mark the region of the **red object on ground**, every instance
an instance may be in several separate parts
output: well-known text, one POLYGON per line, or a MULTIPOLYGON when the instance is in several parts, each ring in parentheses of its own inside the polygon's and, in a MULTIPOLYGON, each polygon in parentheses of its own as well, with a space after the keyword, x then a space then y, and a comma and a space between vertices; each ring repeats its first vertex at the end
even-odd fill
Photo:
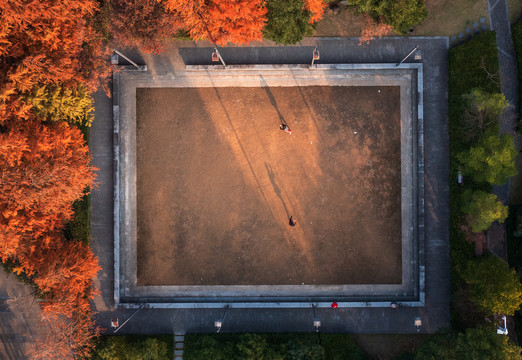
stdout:
POLYGON ((334 301, 331 305, 332 308, 337 308, 338 306, 339 305, 335 302, 334 301))

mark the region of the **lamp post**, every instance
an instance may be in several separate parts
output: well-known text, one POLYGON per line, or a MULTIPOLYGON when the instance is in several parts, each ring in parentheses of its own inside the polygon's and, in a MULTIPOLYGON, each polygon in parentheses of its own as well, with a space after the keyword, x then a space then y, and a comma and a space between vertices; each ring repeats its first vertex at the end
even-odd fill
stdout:
POLYGON ((400 66, 403 62, 409 58, 418 48, 419 46, 417 45, 410 53, 403 58, 400 62, 396 64, 396 67, 400 66))
POLYGON ((422 325, 422 321, 420 317, 416 317, 414 320, 414 325, 417 331, 418 332, 419 332, 422 325))
POLYGON ((317 47, 316 46, 313 52, 313 54, 312 61, 310 67, 311 69, 313 66, 315 61, 320 59, 320 54, 318 50, 317 51, 317 47))
POLYGON ((117 332, 133 317, 143 308, 144 308, 144 305, 140 305, 138 309, 123 323, 119 326, 116 325, 118 325, 118 319, 116 318, 112 319, 111 322, 111 326, 113 327, 117 326, 113 333, 115 333, 117 332))
POLYGON ((222 65, 226 68, 226 64, 223 59, 220 53, 217 48, 217 45, 214 43, 215 46, 214 51, 211 58, 213 62, 221 61, 222 65))
POLYGON ((315 309, 315 304, 312 303, 313 314, 314 318, 313 321, 313 325, 316 329, 316 332, 320 331, 319 330, 320 325, 321 327, 321 322, 319 318, 317 317, 315 309))
POLYGON ((217 333, 219 333, 221 329, 226 315, 229 308, 229 305, 226 305, 225 308, 224 312, 221 318, 214 321, 214 325, 217 329, 217 333))
POLYGON ((116 65, 118 62, 117 56, 119 55, 135 67, 136 67, 137 70, 143 71, 147 71, 147 65, 139 65, 134 62, 116 49, 113 49, 113 52, 117 54, 115 57, 111 56, 111 63, 116 65))

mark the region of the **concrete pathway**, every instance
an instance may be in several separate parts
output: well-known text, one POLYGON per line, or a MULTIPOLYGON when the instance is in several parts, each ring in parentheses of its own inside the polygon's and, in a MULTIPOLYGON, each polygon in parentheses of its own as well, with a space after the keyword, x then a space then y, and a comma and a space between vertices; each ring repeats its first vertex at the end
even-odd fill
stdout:
POLYGON ((18 281, 14 274, 7 274, 0 269, 0 359, 11 360, 22 360, 30 358, 29 354, 31 346, 34 342, 37 336, 41 334, 40 318, 39 314, 40 308, 35 298, 32 294, 33 288, 18 281), (20 299, 14 304, 8 305, 7 300, 18 299, 20 299))
MULTIPOLYGON (((500 68, 501 90, 511 105, 508 109, 502 116, 500 122, 500 134, 508 133, 506 134, 516 135, 515 130, 518 117, 518 92, 517 67, 509 20, 507 4, 507 0, 488 0, 488 6, 491 29, 496 32, 500 68)), ((505 224, 494 224, 488 232, 488 249, 502 259, 507 259, 505 224)), ((493 191, 504 204, 509 204, 510 190, 510 182, 500 186, 495 186, 493 191)))
MULTIPOLYGON (((308 64, 311 60, 313 50, 316 45, 322 54, 319 63, 396 63, 418 45, 423 56, 424 70, 425 197, 426 233, 431 235, 425 249, 426 263, 426 307, 392 309, 386 308, 317 308, 317 315, 322 321, 321 331, 375 334, 390 333, 416 333, 413 320, 419 316, 422 320, 421 333, 432 332, 449 325, 449 204, 449 145, 447 119, 447 61, 448 37, 433 38, 405 37, 375 40, 365 47, 357 46, 358 39, 344 38, 306 38, 298 46, 276 46, 272 42, 256 43, 248 47, 229 47, 219 50, 228 64, 308 64)), ((134 311, 114 308, 113 283, 113 204, 112 153, 113 137, 111 100, 100 92, 95 95, 96 116, 91 132, 91 147, 94 165, 100 168, 98 179, 101 185, 92 193, 92 244, 103 268, 96 282, 102 293, 96 300, 97 320, 99 325, 108 329, 106 334, 111 334, 110 320, 117 316, 121 323, 130 317, 134 311)), ((143 309, 121 329, 120 334, 169 334, 173 332, 198 333, 215 331, 214 321, 222 317, 223 309, 143 309)), ((221 332, 314 331, 312 307, 300 309, 234 309, 229 312, 221 332)), ((212 48, 209 43, 201 42, 180 41, 174 43, 159 56, 143 55, 122 49, 124 53, 139 64, 146 63, 154 78, 170 78, 185 70, 185 64, 211 64, 212 48)))
MULTIPOLYGON (((509 19, 507 0, 488 0, 488 9, 491 29, 496 32, 500 70, 501 86, 501 90, 511 106, 508 109, 502 116, 500 122, 500 134, 510 134, 516 136, 516 126, 518 119, 518 89, 517 66, 509 19)), ((487 234, 488 242, 488 249, 499 257, 507 261, 506 232, 506 228, 505 224, 494 223, 487 234)), ((495 186, 493 191, 504 204, 512 204, 511 200, 521 196, 518 194, 510 194, 510 189, 518 189, 518 186, 510 187, 512 181, 518 185, 522 180, 522 174, 520 174, 507 183, 501 186, 495 186)), ((517 341, 514 329, 514 321, 508 321, 509 336, 516 343, 517 341)), ((520 166, 520 158, 516 161, 520 166)))

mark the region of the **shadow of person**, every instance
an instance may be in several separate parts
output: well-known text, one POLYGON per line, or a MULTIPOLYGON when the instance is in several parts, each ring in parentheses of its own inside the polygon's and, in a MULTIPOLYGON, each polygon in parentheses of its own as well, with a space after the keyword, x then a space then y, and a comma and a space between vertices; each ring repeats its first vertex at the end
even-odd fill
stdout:
POLYGON ((265 163, 265 167, 267 171, 267 174, 269 178, 273 188, 274 192, 280 200, 285 210, 288 219, 290 215, 286 204, 284 200, 283 201, 282 192, 280 188, 279 188, 275 180, 275 176, 270 164, 266 162, 265 163))

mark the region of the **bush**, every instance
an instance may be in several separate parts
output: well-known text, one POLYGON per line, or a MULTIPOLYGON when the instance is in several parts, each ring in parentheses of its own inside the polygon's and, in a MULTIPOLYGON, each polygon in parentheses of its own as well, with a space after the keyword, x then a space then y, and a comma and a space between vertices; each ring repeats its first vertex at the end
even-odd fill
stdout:
POLYGON ((268 0, 266 5, 268 10, 267 15, 267 22, 263 31, 265 38, 272 40, 278 44, 294 44, 300 41, 304 37, 313 35, 313 27, 310 22, 311 12, 303 7, 303 0, 268 0))
POLYGON ((322 334, 320 340, 317 334, 295 334, 213 334, 203 335, 189 334, 185 336, 185 349, 183 357, 187 360, 261 360, 265 359, 276 360, 342 360, 346 359, 357 360, 363 360, 367 359, 363 352, 356 346, 349 334, 322 334))
POLYGON ((159 336, 148 336, 129 335, 125 336, 107 336, 102 338, 96 348, 92 358, 95 360, 169 360, 173 358, 173 344, 171 335, 159 336))
POLYGON ((358 6, 357 13, 369 13, 375 20, 379 20, 380 16, 384 16, 386 23, 392 26, 395 31, 404 34, 415 25, 420 23, 426 18, 428 14, 423 0, 351 0, 348 4, 358 6))
POLYGON ((522 302, 522 285, 519 278, 515 270, 511 269, 501 260, 496 257, 491 255, 472 260, 462 269, 461 276, 470 286, 470 291, 471 299, 475 304, 489 315, 498 314, 512 315, 519 309, 522 302))
POLYGON ((468 215, 469 224, 473 232, 478 232, 487 230, 494 221, 504 222, 508 215, 508 207, 502 204, 498 199, 496 195, 482 191, 474 191, 467 189, 462 196, 462 212, 468 215))

